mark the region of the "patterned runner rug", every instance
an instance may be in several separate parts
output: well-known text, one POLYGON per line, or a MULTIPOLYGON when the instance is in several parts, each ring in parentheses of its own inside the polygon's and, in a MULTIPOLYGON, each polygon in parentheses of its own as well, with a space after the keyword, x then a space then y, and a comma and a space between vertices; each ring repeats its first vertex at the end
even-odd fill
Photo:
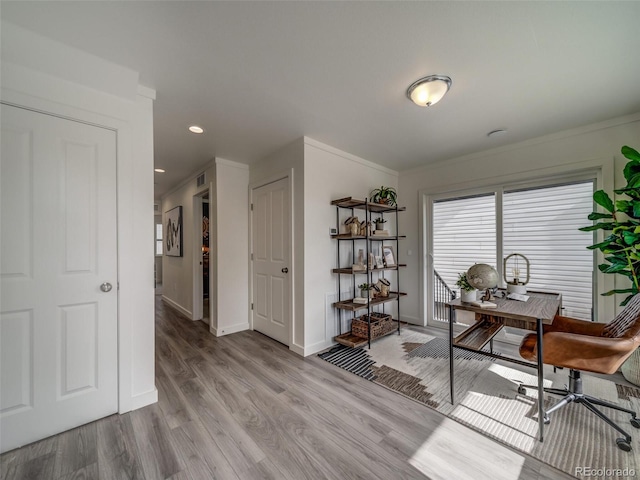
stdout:
MULTIPOLYGON (((552 414, 550 424, 545 426, 545 439, 542 443, 537 440, 537 389, 527 389, 525 396, 517 392, 519 384, 538 385, 535 370, 524 372, 488 357, 461 350, 455 352, 455 385, 456 405, 451 405, 449 395, 449 356, 447 340, 405 329, 398 335, 390 335, 372 343, 371 350, 364 348, 354 349, 340 345, 318 355, 323 359, 361 377, 379 384, 424 404, 496 440, 526 453, 571 475, 582 477, 579 468, 601 469, 612 476, 600 475, 592 478, 640 479, 640 430, 631 427, 628 414, 603 408, 604 413, 612 418, 633 437, 631 452, 624 452, 617 447, 615 440, 621 435, 581 405, 571 404, 552 414), (611 473, 610 469, 619 469, 623 471, 611 473)), ((590 395, 640 412, 640 389, 616 384, 608 380, 589 375, 583 375, 583 390, 590 395)), ((563 388, 568 380, 568 369, 560 370, 556 373, 545 365, 545 387, 563 388)), ((556 403, 560 397, 548 394, 544 397, 546 409, 556 403)))

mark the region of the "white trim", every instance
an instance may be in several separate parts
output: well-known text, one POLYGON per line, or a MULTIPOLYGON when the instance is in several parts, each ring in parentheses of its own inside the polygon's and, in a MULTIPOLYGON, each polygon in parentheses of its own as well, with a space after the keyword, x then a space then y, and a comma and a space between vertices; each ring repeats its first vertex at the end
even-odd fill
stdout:
POLYGON ((313 344, 303 348, 296 345, 296 349, 291 349, 295 352, 306 357, 316 353, 320 352, 337 344, 330 340, 323 340, 323 341, 313 344))
POLYGON ((304 357, 305 356, 309 354, 305 354, 305 349, 304 347, 297 344, 292 343, 289 347, 289 350, 296 354, 297 354, 304 357))
POLYGON ((388 168, 381 165, 343 151, 310 138, 305 136, 303 138, 304 144, 314 147, 340 157, 379 171, 395 176, 399 176, 399 172, 388 168))
POLYGON ((247 321, 246 323, 241 323, 228 326, 224 327, 220 330, 216 327, 211 326, 209 331, 217 337, 223 336, 239 332, 241 331, 250 330, 250 325, 247 321))
POLYGON ((550 143, 563 139, 594 132, 632 123, 640 122, 640 112, 626 116, 613 118, 602 122, 550 134, 516 143, 472 153, 464 156, 446 159, 437 161, 402 171, 402 175, 410 175, 432 169, 443 164, 449 165, 471 161, 476 161, 486 158, 490 158, 502 153, 513 151, 518 151, 524 148, 541 144, 550 143))
POLYGON ((156 99, 156 90, 142 85, 138 85, 137 92, 138 95, 154 100, 156 99))
POLYGON ((242 163, 237 162, 228 160, 221 158, 216 157, 214 161, 216 165, 217 164, 220 164, 236 168, 243 170, 248 170, 250 169, 249 165, 242 163))
POLYGON ((132 396, 131 401, 131 406, 130 410, 136 410, 151 404, 158 402, 158 390, 154 386, 154 389, 144 393, 132 396))
POLYGON ((166 303, 169 306, 188 318, 192 319, 192 312, 182 306, 164 295, 162 295, 162 301, 166 303))
MULTIPOLYGON (((193 172, 186 176, 184 180, 179 183, 161 196, 161 200, 163 200, 170 195, 180 190, 185 186, 197 179, 198 176, 215 165, 215 159, 213 159, 204 166, 192 171, 193 172)), ((199 187, 202 188, 203 186, 199 187)))

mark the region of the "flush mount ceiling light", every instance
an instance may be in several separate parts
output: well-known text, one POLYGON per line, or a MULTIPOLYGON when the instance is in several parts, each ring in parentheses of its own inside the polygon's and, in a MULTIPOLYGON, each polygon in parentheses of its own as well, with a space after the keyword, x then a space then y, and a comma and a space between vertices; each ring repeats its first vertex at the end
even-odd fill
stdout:
POLYGON ((154 171, 158 173, 165 173, 165 170, 161 168, 155 168, 154 171))
POLYGON ((189 127, 189 131, 196 134, 201 134, 205 131, 204 130, 203 128, 196 125, 193 125, 189 127))
POLYGON ((407 90, 407 97, 417 105, 422 107, 426 106, 428 107, 434 105, 442 99, 449 89, 452 82, 450 77, 442 75, 431 75, 420 79, 413 83, 407 90))

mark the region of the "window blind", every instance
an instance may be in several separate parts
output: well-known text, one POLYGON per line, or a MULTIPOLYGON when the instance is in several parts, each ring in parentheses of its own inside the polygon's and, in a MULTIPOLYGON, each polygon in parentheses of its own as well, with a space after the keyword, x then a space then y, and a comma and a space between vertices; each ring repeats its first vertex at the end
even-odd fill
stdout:
MULTIPOLYGON (((586 248, 593 243, 593 234, 577 230, 591 222, 586 218, 593 209, 593 181, 572 184, 506 192, 503 196, 503 253, 505 257, 512 253, 521 253, 529 259, 531 266, 531 279, 527 286, 529 290, 541 289, 561 292, 563 296, 564 315, 587 320, 592 319, 594 255, 592 251, 586 248)), ((524 271, 521 267, 521 279, 524 275, 524 271)))
POLYGON ((450 288, 460 290, 455 285, 459 273, 465 272, 475 263, 485 263, 496 267, 496 224, 495 193, 486 195, 443 200, 434 202, 433 209, 433 260, 434 268, 441 276, 450 288))

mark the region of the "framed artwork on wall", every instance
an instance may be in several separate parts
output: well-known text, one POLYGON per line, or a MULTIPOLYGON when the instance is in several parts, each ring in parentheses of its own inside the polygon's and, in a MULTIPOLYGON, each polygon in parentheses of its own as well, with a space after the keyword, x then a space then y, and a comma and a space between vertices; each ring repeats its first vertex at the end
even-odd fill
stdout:
POLYGON ((165 211, 166 216, 165 225, 165 255, 181 257, 183 256, 183 247, 182 210, 182 206, 178 206, 166 212, 165 211))

